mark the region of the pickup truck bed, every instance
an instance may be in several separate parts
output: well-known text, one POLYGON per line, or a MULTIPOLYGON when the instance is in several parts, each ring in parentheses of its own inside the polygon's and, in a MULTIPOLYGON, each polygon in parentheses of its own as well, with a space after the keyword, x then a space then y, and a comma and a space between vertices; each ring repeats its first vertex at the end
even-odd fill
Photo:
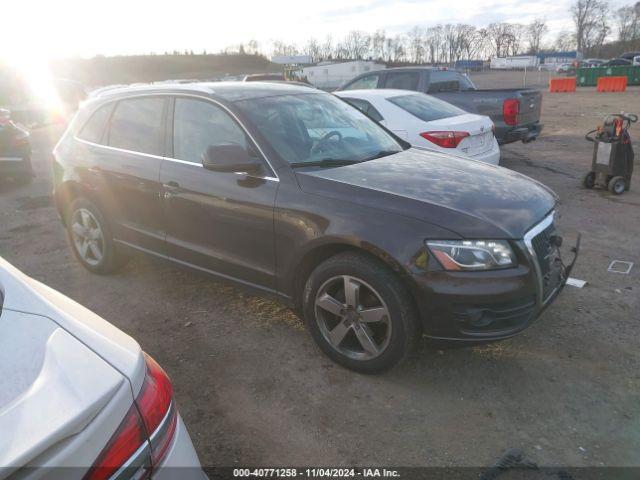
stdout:
POLYGON ((542 96, 540 90, 530 89, 484 89, 480 90, 468 90, 452 92, 444 92, 431 94, 469 112, 489 116, 496 126, 496 138, 500 144, 504 144, 519 141, 528 142, 536 139, 541 132, 543 125, 539 122, 541 111, 542 96), (518 112, 515 123, 510 125, 505 122, 504 102, 509 99, 517 100, 518 106, 518 112))
POLYGON ((529 142, 536 139, 540 134, 543 126, 540 122, 542 95, 540 91, 535 89, 477 89, 466 75, 452 70, 445 70, 429 67, 409 67, 388 69, 362 74, 342 86, 339 90, 370 88, 397 88, 427 93, 459 107, 468 112, 488 116, 494 121, 496 138, 501 145, 517 141, 529 142))

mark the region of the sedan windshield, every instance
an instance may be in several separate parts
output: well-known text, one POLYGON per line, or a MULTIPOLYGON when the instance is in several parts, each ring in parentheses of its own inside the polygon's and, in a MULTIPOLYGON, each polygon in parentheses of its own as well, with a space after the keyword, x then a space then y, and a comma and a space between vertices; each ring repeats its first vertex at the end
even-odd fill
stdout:
POLYGON ((462 115, 468 113, 457 107, 439 99, 428 95, 419 94, 413 94, 390 97, 387 100, 423 121, 432 121, 462 115))
POLYGON ((337 165, 335 161, 350 163, 367 160, 399 152, 404 148, 379 126, 356 109, 332 95, 320 93, 309 94, 285 95, 237 101, 237 105, 249 118, 275 151, 285 160, 295 166, 307 164, 319 166, 337 165))

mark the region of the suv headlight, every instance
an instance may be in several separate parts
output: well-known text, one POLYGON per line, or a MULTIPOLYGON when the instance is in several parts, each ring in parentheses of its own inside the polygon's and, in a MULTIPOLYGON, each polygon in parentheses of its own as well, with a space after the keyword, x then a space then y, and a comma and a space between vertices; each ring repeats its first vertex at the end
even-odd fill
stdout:
POLYGON ((499 269, 512 267, 516 265, 515 255, 508 242, 504 240, 435 240, 426 242, 429 249, 441 264, 445 270, 460 271, 467 271, 499 269))

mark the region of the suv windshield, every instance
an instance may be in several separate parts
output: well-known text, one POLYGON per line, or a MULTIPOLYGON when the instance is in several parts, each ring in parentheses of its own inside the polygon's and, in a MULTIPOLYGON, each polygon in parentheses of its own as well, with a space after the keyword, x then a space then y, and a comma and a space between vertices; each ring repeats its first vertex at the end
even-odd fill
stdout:
POLYGON ((410 94, 405 95, 390 97, 387 100, 397 106, 423 121, 432 121, 461 115, 468 113, 455 106, 431 96, 423 94, 410 94))
POLYGON ((249 118, 275 151, 290 164, 313 163, 329 160, 337 160, 354 162, 366 160, 398 152, 404 149, 393 137, 355 108, 329 94, 317 93, 286 95, 236 101, 237 105, 249 118))

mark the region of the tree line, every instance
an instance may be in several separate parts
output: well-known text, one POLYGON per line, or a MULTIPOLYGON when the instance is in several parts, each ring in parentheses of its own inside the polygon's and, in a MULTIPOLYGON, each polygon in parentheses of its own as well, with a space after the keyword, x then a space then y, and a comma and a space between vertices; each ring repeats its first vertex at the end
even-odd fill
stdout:
MULTIPOLYGON (((391 63, 403 62, 445 64, 464 59, 487 59, 494 57, 539 53, 556 50, 564 51, 577 49, 586 56, 597 56, 607 51, 606 44, 613 41, 619 43, 622 47, 640 48, 640 2, 612 10, 607 0, 576 0, 570 9, 574 27, 572 31, 562 31, 553 39, 547 39, 548 29, 546 18, 538 18, 527 24, 498 22, 482 27, 465 24, 440 24, 429 27, 416 26, 403 33, 390 35, 383 29, 371 33, 358 30, 350 31, 343 39, 335 39, 330 35, 322 39, 311 38, 302 44, 291 43, 280 40, 271 41, 270 50, 272 55, 309 55, 313 61, 371 59, 391 63)), ((236 53, 257 54, 264 53, 257 41, 252 40, 246 44, 228 48, 222 53, 236 53)))

